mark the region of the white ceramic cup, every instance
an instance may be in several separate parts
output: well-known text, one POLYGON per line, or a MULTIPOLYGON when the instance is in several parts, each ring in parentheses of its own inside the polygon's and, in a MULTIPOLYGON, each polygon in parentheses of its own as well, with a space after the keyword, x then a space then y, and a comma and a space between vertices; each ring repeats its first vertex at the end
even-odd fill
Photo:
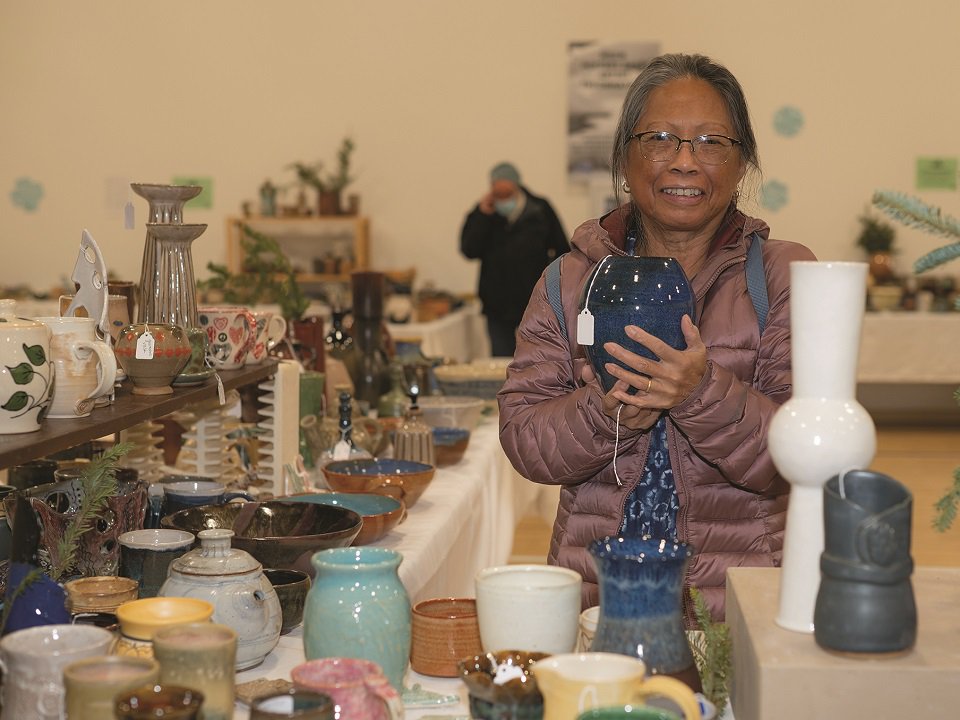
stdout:
POLYGON ((114 642, 114 635, 105 629, 89 625, 58 624, 27 628, 10 633, 0 641, 0 665, 4 678, 2 685, 2 704, 4 717, 38 720, 62 720, 65 716, 65 688, 63 676, 63 668, 74 661, 89 657, 107 655, 114 642))
POLYGON ((569 569, 547 565, 531 564, 489 567, 479 571, 475 577, 475 590, 481 642, 485 652, 516 650, 543 652, 554 654, 573 652, 577 642, 582 580, 579 574, 569 569))
POLYGON ((268 357, 268 352, 280 342, 286 334, 287 328, 286 320, 280 315, 265 310, 252 312, 256 325, 256 338, 254 344, 247 354, 245 364, 254 365, 262 362, 268 357))
POLYGON ((39 317, 34 319, 50 328, 52 334, 50 354, 54 364, 55 381, 52 401, 47 418, 76 418, 89 416, 97 399, 112 393, 117 371, 116 357, 109 345, 97 336, 97 321, 91 318, 71 317, 39 317))

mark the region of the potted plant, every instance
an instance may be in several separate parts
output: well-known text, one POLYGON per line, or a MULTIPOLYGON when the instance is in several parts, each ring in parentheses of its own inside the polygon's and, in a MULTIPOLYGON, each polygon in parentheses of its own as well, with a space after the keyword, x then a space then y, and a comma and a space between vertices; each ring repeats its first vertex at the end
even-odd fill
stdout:
POLYGON ((894 279, 894 272, 891 258, 895 239, 895 230, 892 225, 865 213, 858 218, 862 228, 857 239, 857 245, 865 250, 869 258, 869 273, 876 283, 882 284, 894 279))
POLYGON ((323 163, 319 162, 311 165, 297 162, 291 165, 296 171, 300 182, 314 187, 318 193, 318 211, 320 215, 338 215, 342 213, 340 200, 342 191, 353 179, 350 173, 351 158, 355 145, 350 137, 345 137, 337 153, 337 166, 335 171, 328 173, 323 173, 323 163))

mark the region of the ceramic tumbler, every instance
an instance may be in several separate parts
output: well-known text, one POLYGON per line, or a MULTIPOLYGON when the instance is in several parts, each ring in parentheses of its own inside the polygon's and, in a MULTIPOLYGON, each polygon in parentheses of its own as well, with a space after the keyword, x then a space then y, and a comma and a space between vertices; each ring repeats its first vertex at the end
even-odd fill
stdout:
POLYGON ((114 642, 113 634, 104 629, 86 625, 57 624, 29 628, 10 633, 0 641, 0 670, 3 674, 0 698, 4 717, 38 720, 62 720, 65 694, 63 669, 72 662, 89 657, 107 655, 114 642))
POLYGON ((288 633, 302 622, 306 599, 311 583, 309 574, 301 570, 274 568, 263 570, 264 576, 269 580, 277 594, 281 609, 281 634, 288 633))
POLYGON ((194 623, 167 627, 158 630, 153 637, 154 655, 160 665, 160 683, 166 685, 184 685, 202 688, 204 696, 203 711, 204 720, 230 720, 233 716, 235 697, 235 669, 238 635, 230 626, 214 623, 194 623))
POLYGON ((117 371, 117 360, 109 345, 97 337, 95 320, 90 318, 70 317, 40 317, 36 320, 50 328, 52 335, 50 352, 54 364, 56 381, 53 392, 53 400, 48 414, 48 418, 76 418, 89 416, 97 399, 112 393, 117 371))
POLYGON ((208 356, 214 367, 220 370, 233 370, 241 368, 244 364, 248 353, 253 347, 256 340, 256 320, 247 308, 239 306, 211 306, 198 308, 200 327, 206 331, 208 340, 208 356))
POLYGON ((102 720, 113 717, 114 698, 119 694, 156 683, 159 678, 160 666, 155 659, 108 655, 88 658, 71 663, 63 669, 66 696, 66 715, 69 720, 102 720))
POLYGON ((117 696, 115 700, 114 711, 116 720, 200 720, 205 695, 200 691, 186 686, 162 685, 148 685, 117 696))
POLYGON ((510 649, 543 652, 554 654, 572 652, 576 647, 581 600, 582 577, 574 571, 556 566, 531 564, 490 567, 480 570, 475 577, 476 600, 481 641, 486 652, 510 649))
POLYGON ((195 535, 187 531, 171 529, 143 529, 130 531, 120 535, 118 539, 120 546, 120 575, 138 582, 140 598, 155 597, 166 579, 171 562, 191 549, 195 541, 195 535))
POLYGON ((282 316, 269 311, 261 310, 251 312, 255 320, 256 328, 255 340, 246 357, 245 365, 255 365, 261 363, 267 358, 269 352, 286 336, 287 326, 286 320, 282 316))
POLYGON ((422 601, 413 607, 412 622, 411 668, 420 674, 441 677, 455 677, 459 675, 458 662, 463 658, 481 654, 481 646, 475 598, 435 598, 422 601))
POLYGON ((335 706, 331 698, 326 694, 293 688, 286 692, 274 693, 258 697, 251 702, 250 711, 250 720, 335 720, 335 706))

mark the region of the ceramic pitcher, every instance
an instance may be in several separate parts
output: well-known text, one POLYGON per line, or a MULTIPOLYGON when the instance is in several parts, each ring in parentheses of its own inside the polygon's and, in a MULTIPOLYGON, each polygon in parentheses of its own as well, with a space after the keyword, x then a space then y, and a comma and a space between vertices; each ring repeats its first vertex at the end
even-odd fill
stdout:
POLYGON ((644 703, 647 698, 655 696, 666 697, 678 705, 687 720, 701 720, 699 705, 692 690, 679 680, 664 676, 645 677, 646 669, 643 661, 620 654, 591 652, 587 653, 553 655, 538 662, 531 668, 544 699, 544 720, 567 720, 593 708, 639 703, 644 703))
POLYGON ((51 346, 51 356, 54 362, 56 382, 48 418, 76 418, 89 416, 97 399, 112 393, 117 371, 117 359, 109 345, 97 337, 96 319, 80 317, 38 317, 37 321, 49 327, 52 333, 51 346))
POLYGON ((53 388, 54 370, 50 354, 51 330, 41 323, 15 316, 16 304, 14 300, 2 299, 0 303, 0 434, 14 434, 39 430, 41 422, 46 415, 51 401, 50 396, 53 388))
POLYGON ((397 572, 402 559, 401 554, 393 550, 368 546, 329 549, 314 553, 312 560, 316 573, 313 584, 308 593, 305 609, 303 639, 305 656, 308 660, 333 657, 348 657, 366 659, 378 664, 394 688, 400 693, 410 653, 411 643, 411 603, 397 572))
POLYGON ((600 601, 600 614, 595 636, 591 647, 592 651, 617 653, 640 657, 652 674, 665 674, 681 677, 698 691, 701 687, 686 637, 682 614, 683 579, 693 550, 689 545, 660 539, 610 536, 595 541, 588 547, 597 567, 600 601))

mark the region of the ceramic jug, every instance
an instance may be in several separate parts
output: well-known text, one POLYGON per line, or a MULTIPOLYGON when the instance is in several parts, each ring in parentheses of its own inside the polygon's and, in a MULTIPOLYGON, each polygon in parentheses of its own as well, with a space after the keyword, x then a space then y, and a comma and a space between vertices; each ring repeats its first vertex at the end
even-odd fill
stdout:
POLYGON ((159 590, 159 596, 199 598, 211 602, 214 607, 213 622, 229 626, 237 632, 236 670, 243 670, 258 665, 279 641, 282 619, 280 603, 273 586, 263 573, 261 564, 245 551, 231 547, 232 529, 207 529, 197 533, 201 546, 172 561, 167 579, 159 590))
POLYGON ((329 549, 314 553, 312 561, 316 574, 305 604, 303 638, 305 656, 308 660, 333 657, 348 657, 366 659, 378 664, 394 688, 400 693, 411 650, 411 603, 397 572, 402 559, 401 554, 393 550, 368 546, 329 549))
POLYGON ((814 634, 817 645, 833 651, 868 653, 886 653, 903 651, 913 646, 917 633, 917 610, 910 578, 914 567, 910 552, 912 498, 908 489, 893 478, 877 472, 857 470, 830 479, 824 487, 824 513, 825 549, 820 558, 821 579, 815 606, 814 634))
POLYGON ((117 370, 117 360, 111 347, 97 336, 97 321, 91 318, 79 317, 39 317, 35 319, 50 328, 52 335, 50 352, 54 362, 56 381, 48 418, 68 418, 87 417, 92 413, 96 399, 112 394, 117 370))
POLYGON ((620 653, 641 658, 651 673, 671 675, 682 679, 695 690, 700 691, 700 681, 686 636, 682 613, 683 582, 689 560, 693 553, 690 545, 652 538, 610 536, 594 541, 588 548, 597 568, 600 603, 599 619, 591 650, 598 652, 620 653))
POLYGON ((592 652, 588 653, 552 655, 538 662, 531 668, 544 699, 544 720, 569 720, 592 708, 644 703, 647 698, 657 696, 668 698, 680 708, 687 720, 700 720, 701 715, 697 698, 687 685, 673 678, 660 676, 645 678, 646 668, 642 661, 620 654, 592 652))
POLYGON ((52 333, 48 327, 39 322, 17 317, 15 313, 16 301, 3 298, 0 302, 0 434, 11 434, 38 431, 52 400, 51 395, 54 383, 54 369, 50 351, 52 333))

